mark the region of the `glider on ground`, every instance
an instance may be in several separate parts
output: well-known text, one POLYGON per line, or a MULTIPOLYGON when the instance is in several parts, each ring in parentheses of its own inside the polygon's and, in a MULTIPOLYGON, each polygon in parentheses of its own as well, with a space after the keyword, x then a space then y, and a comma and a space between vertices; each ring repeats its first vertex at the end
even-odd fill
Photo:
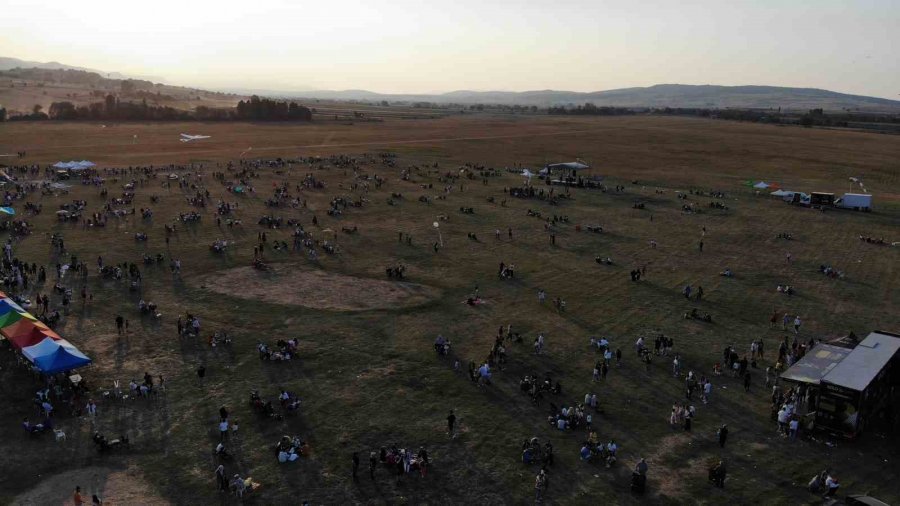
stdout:
POLYGON ((179 140, 184 143, 193 141, 197 140, 206 139, 210 138, 210 136, 202 135, 191 135, 183 133, 179 135, 182 137, 179 140))

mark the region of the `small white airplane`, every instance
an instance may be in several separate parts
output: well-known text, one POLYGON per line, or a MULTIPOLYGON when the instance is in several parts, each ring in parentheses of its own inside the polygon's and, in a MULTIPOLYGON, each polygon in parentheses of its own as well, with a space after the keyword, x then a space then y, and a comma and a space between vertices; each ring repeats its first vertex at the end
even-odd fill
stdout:
POLYGON ((197 140, 206 139, 210 138, 210 136, 202 135, 192 135, 181 133, 180 136, 181 136, 180 141, 185 143, 197 140))

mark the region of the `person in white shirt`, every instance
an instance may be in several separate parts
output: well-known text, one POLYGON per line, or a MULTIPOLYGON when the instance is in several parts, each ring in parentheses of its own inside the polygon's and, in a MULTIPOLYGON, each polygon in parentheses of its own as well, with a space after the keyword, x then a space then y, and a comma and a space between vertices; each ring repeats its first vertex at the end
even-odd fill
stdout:
POLYGON ((220 439, 223 441, 227 438, 229 425, 228 421, 224 418, 219 424, 220 435, 220 439))
POLYGON ((786 432, 789 415, 788 411, 784 406, 778 411, 777 418, 779 427, 779 431, 782 435, 786 432))
POLYGON ((827 490, 825 496, 830 497, 834 496, 838 489, 840 485, 837 478, 833 478, 830 474, 825 481, 826 488, 827 490))
POLYGON ((789 423, 789 431, 791 440, 796 440, 799 430, 799 422, 797 418, 792 418, 789 423))

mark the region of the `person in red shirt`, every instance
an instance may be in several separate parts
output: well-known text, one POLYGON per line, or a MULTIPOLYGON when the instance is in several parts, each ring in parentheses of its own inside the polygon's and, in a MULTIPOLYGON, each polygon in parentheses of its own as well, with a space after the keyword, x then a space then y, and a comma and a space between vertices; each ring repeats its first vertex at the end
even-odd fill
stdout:
POLYGON ((73 500, 74 506, 83 506, 84 503, 82 498, 80 486, 76 486, 73 496, 73 500))

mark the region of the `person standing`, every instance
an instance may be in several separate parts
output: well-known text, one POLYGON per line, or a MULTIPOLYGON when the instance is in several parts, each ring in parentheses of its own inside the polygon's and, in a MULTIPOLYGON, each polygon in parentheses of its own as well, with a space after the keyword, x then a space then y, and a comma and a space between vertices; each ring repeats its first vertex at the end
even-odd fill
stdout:
POLYGON ((724 448, 725 444, 727 440, 728 432, 727 425, 723 424, 718 432, 718 439, 720 448, 724 448))
POLYGON ((76 486, 73 495, 73 502, 74 506, 83 506, 84 502, 83 498, 81 494, 81 490, 80 486, 76 486))
POLYGON ((716 467, 713 470, 713 476, 715 485, 719 488, 724 488, 724 484, 727 474, 727 470, 726 465, 724 460, 720 460, 716 467))
POLYGON ((795 334, 799 334, 799 330, 802 324, 802 322, 799 315, 798 314, 795 318, 793 323, 794 327, 795 334))
POLYGON ((352 452, 352 478, 354 482, 358 482, 358 471, 360 460, 359 462, 359 457, 357 452, 352 452))
POLYGON ((378 459, 375 451, 371 451, 369 458, 369 469, 370 479, 373 480, 375 479, 375 472, 377 465, 378 459))
POLYGON ((548 476, 545 470, 541 469, 537 475, 535 481, 535 499, 536 503, 542 503, 543 501, 544 495, 549 484, 548 480, 548 476))
POLYGON ((749 370, 744 372, 744 386, 745 392, 750 392, 751 378, 751 374, 749 370))
POLYGON ((217 486, 219 491, 228 491, 228 481, 224 466, 225 465, 220 464, 217 468, 215 472, 217 482, 217 486))
POLYGON ((450 410, 448 417, 447 415, 447 420, 448 434, 451 438, 455 437, 454 430, 455 423, 456 417, 453 410, 450 410))
POLYGON ((703 249, 704 243, 702 239, 699 242, 699 252, 702 253, 703 251, 703 249))

